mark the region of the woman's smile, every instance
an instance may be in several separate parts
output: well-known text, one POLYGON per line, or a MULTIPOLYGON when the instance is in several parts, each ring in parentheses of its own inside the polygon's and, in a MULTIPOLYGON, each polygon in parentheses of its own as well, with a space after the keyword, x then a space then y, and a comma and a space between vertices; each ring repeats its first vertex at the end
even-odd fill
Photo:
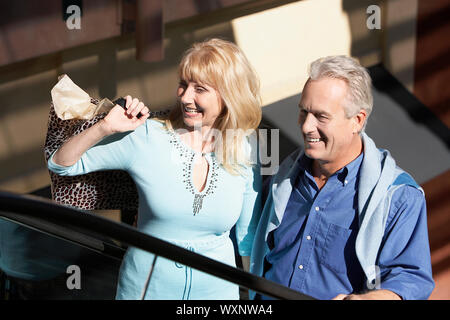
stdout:
POLYGON ((179 86, 177 92, 178 97, 181 107, 185 124, 188 127, 200 126, 212 127, 216 119, 219 115, 223 107, 220 95, 215 88, 208 85, 199 83, 194 81, 190 81, 180 80, 179 86))

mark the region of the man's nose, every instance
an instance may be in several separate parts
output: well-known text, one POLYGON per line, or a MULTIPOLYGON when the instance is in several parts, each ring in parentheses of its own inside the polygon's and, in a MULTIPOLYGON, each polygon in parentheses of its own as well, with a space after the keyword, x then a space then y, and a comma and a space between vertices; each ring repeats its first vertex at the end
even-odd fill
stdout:
POLYGON ((314 115, 310 113, 307 113, 305 117, 303 119, 300 115, 299 123, 300 122, 301 129, 304 134, 307 134, 313 131, 315 131, 316 125, 316 123, 314 115))

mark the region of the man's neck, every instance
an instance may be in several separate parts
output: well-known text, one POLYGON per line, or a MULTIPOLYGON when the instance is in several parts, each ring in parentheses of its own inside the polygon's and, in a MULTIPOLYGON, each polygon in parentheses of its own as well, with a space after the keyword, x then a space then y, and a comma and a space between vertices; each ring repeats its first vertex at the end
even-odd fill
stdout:
POLYGON ((312 165, 312 173, 317 185, 319 188, 319 190, 323 188, 327 181, 329 177, 350 163, 358 157, 363 151, 363 147, 362 140, 359 135, 357 139, 351 149, 346 152, 344 157, 339 158, 334 161, 327 161, 313 160, 312 165))

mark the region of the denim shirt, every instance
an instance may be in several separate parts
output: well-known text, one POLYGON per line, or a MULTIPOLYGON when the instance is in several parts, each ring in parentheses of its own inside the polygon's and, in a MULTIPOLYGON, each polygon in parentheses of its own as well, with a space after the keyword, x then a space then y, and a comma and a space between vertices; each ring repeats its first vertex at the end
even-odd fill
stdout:
MULTIPOLYGON (((282 221, 278 228, 269 233, 267 240, 270 251, 265 258, 264 277, 319 299, 330 299, 341 293, 358 293, 364 289, 365 279, 364 273, 356 255, 355 246, 356 237, 359 230, 357 190, 359 175, 363 154, 331 176, 320 191, 310 171, 312 161, 303 155, 299 160, 300 170, 295 182, 282 221)), ((421 252, 423 243, 428 243, 428 236, 426 232, 426 212, 424 198, 420 191, 410 186, 404 186, 393 195, 378 262, 381 276, 381 288, 391 290, 405 299, 416 298, 421 285, 428 285, 430 281, 429 261, 417 259, 415 252, 421 252), (408 272, 402 272, 402 265, 415 266, 408 272), (412 235, 410 242, 404 239, 412 235)))

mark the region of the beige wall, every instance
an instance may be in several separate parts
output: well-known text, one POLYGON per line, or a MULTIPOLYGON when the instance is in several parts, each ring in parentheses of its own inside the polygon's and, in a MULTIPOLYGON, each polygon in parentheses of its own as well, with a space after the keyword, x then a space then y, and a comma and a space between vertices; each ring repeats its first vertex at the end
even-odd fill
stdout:
POLYGON ((381 31, 367 29, 366 24, 367 15, 365 10, 369 5, 380 3, 380 1, 353 1, 357 6, 350 5, 344 0, 315 0, 313 1, 300 1, 233 20, 232 24, 235 37, 238 44, 245 52, 256 69, 261 79, 263 103, 269 104, 299 93, 307 79, 307 70, 309 63, 318 58, 329 55, 351 55, 359 58, 363 65, 368 66, 381 62, 381 31), (355 48, 353 42, 359 43, 355 48))
POLYGON ((49 89, 56 77, 56 70, 43 61, 38 60, 27 66, 31 72, 23 72, 19 67, 1 75, 2 81, 0 85, 0 106, 1 110, 0 117, 0 188, 18 192, 29 191, 49 183, 48 173, 43 170, 44 157, 42 149, 44 143, 48 113, 49 89))
POLYGON ((290 4, 280 7, 237 19, 232 22, 234 32, 237 43, 245 52, 256 69, 261 79, 263 104, 269 104, 298 93, 302 87, 307 78, 306 72, 308 63, 313 60, 325 55, 350 53, 351 37, 346 13, 341 10, 341 1, 304 1, 290 4), (329 20, 330 24, 324 23, 329 20))

